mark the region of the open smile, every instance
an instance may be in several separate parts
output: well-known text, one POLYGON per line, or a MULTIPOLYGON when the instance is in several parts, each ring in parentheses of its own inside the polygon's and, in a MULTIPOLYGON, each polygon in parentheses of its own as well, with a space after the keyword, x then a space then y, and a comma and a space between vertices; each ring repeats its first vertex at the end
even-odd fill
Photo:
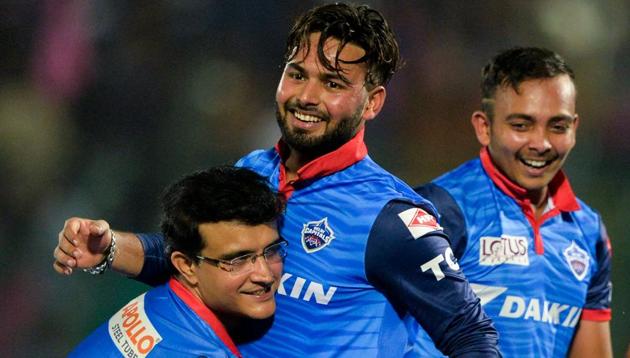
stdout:
POLYGON ((553 160, 537 160, 525 159, 521 158, 520 161, 527 166, 536 169, 540 169, 545 167, 551 164, 553 160))
POLYGON ((257 297, 257 298, 267 294, 270 292, 271 292, 272 286, 270 285, 262 287, 260 289, 252 291, 243 292, 243 294, 250 295, 257 297))
POLYGON ((299 120, 303 122, 312 123, 318 123, 323 121, 323 119, 317 116, 297 111, 298 110, 291 110, 291 113, 299 120))

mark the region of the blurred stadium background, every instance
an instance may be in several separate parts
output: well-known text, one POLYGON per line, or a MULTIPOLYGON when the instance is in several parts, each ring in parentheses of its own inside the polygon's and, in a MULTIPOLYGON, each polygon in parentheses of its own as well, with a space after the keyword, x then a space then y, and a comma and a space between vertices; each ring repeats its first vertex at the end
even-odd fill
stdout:
MULTIPOLYGON (((63 356, 87 334, 146 286, 111 274, 95 278, 79 273, 68 278, 56 275, 51 268, 52 252, 65 217, 80 216, 108 219, 114 228, 155 231, 159 220, 158 196, 164 186, 185 173, 212 165, 231 163, 252 149, 272 146, 278 137, 273 110, 274 94, 279 75, 285 37, 294 16, 320 2, 164 0, 148 1, 99 0, 3 0, 0 5, 0 260, 2 288, 0 356, 63 356)), ((630 339, 630 244, 623 225, 629 224, 630 182, 630 5, 626 0, 490 1, 381 1, 367 2, 384 13, 397 33, 407 65, 392 79, 384 112, 368 125, 367 140, 371 157, 412 185, 423 183, 479 153, 469 120, 470 113, 479 107, 479 72, 487 59, 502 49, 516 45, 546 46, 562 54, 577 72, 578 110, 582 118, 576 147, 566 169, 577 194, 603 214, 614 246, 614 299, 612 329, 616 356, 622 356, 630 339)))

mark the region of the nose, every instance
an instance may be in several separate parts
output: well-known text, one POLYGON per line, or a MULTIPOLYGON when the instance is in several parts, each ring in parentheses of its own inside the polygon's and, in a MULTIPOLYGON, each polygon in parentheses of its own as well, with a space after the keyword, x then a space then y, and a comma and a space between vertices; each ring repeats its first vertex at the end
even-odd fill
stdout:
POLYGON ((302 107, 315 106, 319 103, 320 99, 321 89, 317 81, 311 80, 307 80, 302 84, 298 98, 299 103, 302 107))
POLYGON ((271 283, 274 279, 273 274, 269 265, 263 256, 261 255, 255 257, 253 264, 253 267, 252 271, 251 276, 252 281, 257 282, 271 283))
POLYGON ((549 134, 545 128, 536 128, 536 130, 532 131, 529 140, 529 148, 539 153, 544 153, 550 150, 552 147, 551 143, 549 139, 549 134))

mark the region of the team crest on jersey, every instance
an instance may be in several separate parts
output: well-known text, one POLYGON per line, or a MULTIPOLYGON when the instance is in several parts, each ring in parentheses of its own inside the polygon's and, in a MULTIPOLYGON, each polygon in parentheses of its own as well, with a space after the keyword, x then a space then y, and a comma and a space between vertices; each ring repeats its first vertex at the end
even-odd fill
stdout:
POLYGON ((587 252, 579 247, 573 240, 571 245, 563 251, 565 258, 572 272, 576 278, 580 281, 584 279, 588 271, 589 267, 590 260, 587 252))
POLYGON ((320 250, 329 245, 335 237, 334 232, 328 224, 326 217, 318 221, 312 221, 303 225, 303 229, 301 233, 301 240, 303 247, 307 253, 312 253, 320 250))
POLYGON ((444 230, 437 222, 434 216, 419 208, 410 208, 398 214, 399 217, 407 227, 415 240, 433 231, 444 230))

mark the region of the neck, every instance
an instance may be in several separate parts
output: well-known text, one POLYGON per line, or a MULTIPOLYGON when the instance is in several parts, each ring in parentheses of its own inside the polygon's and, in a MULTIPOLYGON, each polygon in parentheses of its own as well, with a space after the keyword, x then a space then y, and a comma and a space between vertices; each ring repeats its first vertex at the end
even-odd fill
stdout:
POLYGON ((288 181, 294 180, 298 178, 297 171, 303 166, 309 162, 316 158, 316 156, 307 155, 289 147, 289 154, 284 164, 285 165, 287 180, 288 181))
POLYGON ((538 190, 527 191, 527 197, 530 201, 535 213, 536 218, 541 217, 545 210, 547 206, 548 198, 548 186, 538 190))
POLYGON ((221 317, 220 319, 226 328, 236 345, 239 345, 258 340, 269 330, 273 322, 273 316, 266 319, 253 319, 241 317, 221 317))

